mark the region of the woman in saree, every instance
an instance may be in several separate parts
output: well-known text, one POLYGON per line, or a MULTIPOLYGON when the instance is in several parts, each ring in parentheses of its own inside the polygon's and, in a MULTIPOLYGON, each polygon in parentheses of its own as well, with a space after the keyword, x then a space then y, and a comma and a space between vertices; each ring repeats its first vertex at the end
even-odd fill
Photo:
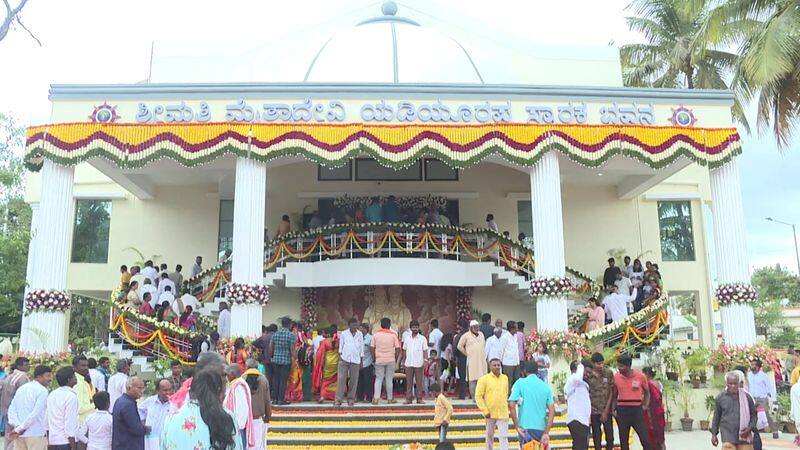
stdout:
POLYGON ((660 383, 655 380, 655 373, 653 367, 645 367, 642 372, 647 376, 650 399, 649 407, 644 414, 651 447, 654 450, 665 450, 665 429, 666 425, 665 412, 660 383))
POLYGON ((301 363, 300 358, 304 356, 299 354, 304 345, 305 340, 304 333, 300 324, 295 324, 293 331, 295 338, 294 352, 298 357, 292 359, 292 363, 287 384, 285 400, 291 402, 299 402, 303 400, 303 390, 302 381, 305 368, 301 363))
POLYGON ((234 342, 233 346, 225 357, 228 364, 238 364, 242 370, 242 372, 246 371, 246 360, 251 356, 245 347, 244 338, 238 337, 234 342))
POLYGON ((319 392, 319 402, 326 400, 334 400, 337 386, 337 373, 339 360, 338 345, 338 335, 336 325, 330 327, 329 332, 329 336, 321 342, 317 351, 315 358, 312 379, 313 387, 315 392, 319 392))

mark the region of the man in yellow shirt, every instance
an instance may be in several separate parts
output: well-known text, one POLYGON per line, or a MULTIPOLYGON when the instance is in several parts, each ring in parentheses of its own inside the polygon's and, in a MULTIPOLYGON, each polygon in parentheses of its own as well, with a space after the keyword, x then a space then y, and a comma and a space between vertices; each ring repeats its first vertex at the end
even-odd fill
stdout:
POLYGON ((92 398, 96 392, 94 387, 91 383, 88 366, 88 359, 83 355, 78 355, 73 358, 72 363, 73 368, 77 375, 77 384, 72 388, 76 393, 78 398, 79 414, 79 425, 83 425, 88 416, 96 410, 92 402, 92 398))
POLYGON ((500 359, 495 358, 489 361, 489 373, 480 377, 477 383, 475 398, 478 407, 486 419, 486 450, 493 450, 495 428, 497 428, 499 441, 501 450, 508 450, 508 438, 509 410, 508 406, 509 388, 508 377, 503 373, 500 359))
POLYGON ((790 381, 792 386, 797 383, 800 378, 800 366, 796 366, 792 371, 790 377, 790 381))

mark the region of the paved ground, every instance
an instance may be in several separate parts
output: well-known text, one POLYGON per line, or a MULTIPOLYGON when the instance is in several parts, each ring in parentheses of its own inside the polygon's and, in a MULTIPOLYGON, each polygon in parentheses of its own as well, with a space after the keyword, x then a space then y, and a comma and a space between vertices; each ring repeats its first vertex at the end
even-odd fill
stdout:
MULTIPOLYGON (((705 431, 700 431, 696 430, 691 432, 674 431, 666 434, 666 446, 668 450, 708 450, 715 449, 710 442, 710 433, 705 431)), ((763 437, 763 447, 765 450, 798 448, 793 445, 793 435, 783 433, 779 439, 775 440, 770 437, 763 437)), ((720 450, 721 446, 715 448, 720 450)), ((637 443, 637 448, 641 448, 637 443)))

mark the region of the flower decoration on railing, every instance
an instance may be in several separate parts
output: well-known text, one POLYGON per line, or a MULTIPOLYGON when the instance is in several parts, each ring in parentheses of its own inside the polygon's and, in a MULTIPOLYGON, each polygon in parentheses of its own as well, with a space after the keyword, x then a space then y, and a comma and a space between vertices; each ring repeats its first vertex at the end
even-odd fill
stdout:
POLYGON ((457 320, 470 320, 472 317, 472 295, 473 287, 458 287, 456 290, 456 308, 457 320))
POLYGON ((642 323, 647 321, 658 315, 661 311, 665 310, 668 302, 667 294, 664 292, 661 297, 648 306, 635 313, 629 315, 624 319, 617 321, 583 334, 583 337, 590 341, 598 342, 622 333, 630 326, 642 323))
POLYGON ((734 304, 745 304, 755 302, 758 298, 758 292, 754 287, 746 283, 732 283, 730 284, 722 284, 717 288, 715 293, 719 306, 726 306, 734 304))
MULTIPOLYGON (((395 196, 395 200, 399 209, 406 211, 427 211, 431 209, 445 210, 447 203, 447 197, 432 195, 425 195, 423 196, 395 196)), ((333 203, 335 207, 347 210, 353 210, 357 208, 366 208, 371 204, 373 197, 369 196, 351 196, 346 195, 335 198, 333 203)), ((382 205, 386 204, 388 200, 388 196, 378 196, 377 198, 382 205)))
POLYGON ((269 301, 269 287, 263 285, 235 283, 229 283, 227 289, 226 297, 231 304, 253 304, 266 305, 269 301))
MULTIPOLYGON (((113 307, 128 320, 142 324, 145 324, 156 330, 160 329, 167 332, 174 336, 191 338, 193 339, 201 335, 168 321, 159 321, 154 317, 139 313, 129 306, 114 304, 113 307)), ((213 327, 216 328, 216 323, 213 327)))
POLYGON ((301 303, 300 318, 308 331, 316 329, 318 324, 317 308, 318 306, 318 292, 316 288, 302 288, 302 298, 301 303))
POLYGON ((530 294, 532 297, 551 296, 568 296, 575 292, 575 288, 569 278, 563 277, 552 277, 550 278, 539 278, 531 281, 530 294))
POLYGON ((25 296, 25 303, 26 315, 35 312, 63 312, 70 308, 71 304, 71 295, 65 291, 40 289, 31 291, 25 296))
POLYGON ((226 271, 230 271, 232 263, 231 258, 223 262, 218 263, 200 272, 194 276, 190 277, 183 282, 184 286, 188 288, 188 285, 195 283, 206 277, 213 277, 217 276, 218 272, 222 270, 226 271))
POLYGON ((560 356, 570 361, 589 354, 589 348, 587 340, 579 334, 568 331, 564 332, 552 331, 539 331, 533 328, 527 339, 529 354, 536 352, 539 345, 544 345, 550 355, 556 357, 560 356))
POLYGON ((728 371, 740 366, 749 367, 751 361, 758 359, 762 361, 764 370, 780 368, 781 363, 778 355, 775 351, 764 345, 757 345, 744 347, 736 346, 729 346, 722 343, 716 350, 712 351, 709 360, 710 365, 722 371, 728 371))

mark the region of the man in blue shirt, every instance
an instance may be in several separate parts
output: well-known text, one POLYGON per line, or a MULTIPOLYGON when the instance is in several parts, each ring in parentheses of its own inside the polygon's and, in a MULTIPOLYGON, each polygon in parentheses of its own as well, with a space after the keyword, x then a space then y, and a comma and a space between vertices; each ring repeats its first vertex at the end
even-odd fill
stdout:
POLYGON ((511 418, 519 435, 520 445, 535 440, 546 446, 550 443, 549 432, 553 424, 555 413, 552 388, 537 376, 538 366, 534 361, 525 361, 522 368, 523 378, 518 379, 513 385, 509 399, 509 410, 511 418), (518 413, 516 407, 520 403, 518 413))
POLYGON ((115 402, 112 414, 113 418, 112 437, 112 448, 115 450, 144 450, 144 435, 151 433, 151 427, 143 424, 139 415, 137 405, 137 401, 142 395, 144 391, 144 383, 142 379, 134 376, 129 378, 126 383, 126 392, 115 402))

